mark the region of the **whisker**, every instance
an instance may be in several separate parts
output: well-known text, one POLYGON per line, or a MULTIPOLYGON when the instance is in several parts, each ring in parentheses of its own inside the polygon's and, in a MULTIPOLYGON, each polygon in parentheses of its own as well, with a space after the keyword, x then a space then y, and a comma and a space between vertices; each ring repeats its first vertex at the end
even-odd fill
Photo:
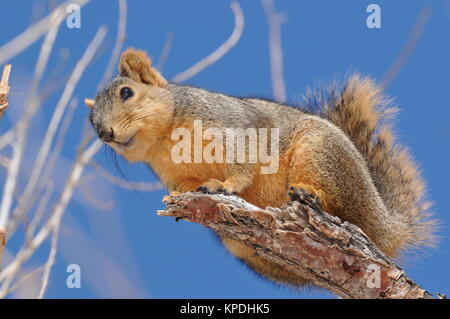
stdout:
POLYGON ((112 166, 117 170, 119 174, 124 180, 129 181, 127 177, 124 173, 119 163, 117 156, 117 154, 110 146, 106 145, 105 146, 105 158, 108 166, 112 166))

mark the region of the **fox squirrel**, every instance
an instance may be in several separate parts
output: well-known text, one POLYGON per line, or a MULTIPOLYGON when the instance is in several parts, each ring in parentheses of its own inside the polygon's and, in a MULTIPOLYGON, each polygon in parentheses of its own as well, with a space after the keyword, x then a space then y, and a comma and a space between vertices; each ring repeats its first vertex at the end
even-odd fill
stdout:
MULTIPOLYGON (((234 193, 258 207, 278 207, 294 199, 299 189, 315 196, 324 210, 360 227, 383 252, 393 257, 406 248, 432 244, 435 222, 429 218, 430 203, 424 200, 424 183, 417 168, 406 149, 395 143, 392 128, 383 120, 392 114, 394 109, 389 107, 380 87, 368 78, 355 75, 349 77, 342 90, 330 89, 326 98, 310 97, 306 104, 312 111, 255 98, 238 98, 193 87, 170 83, 152 66, 151 61, 145 52, 129 48, 121 56, 118 76, 96 96, 95 103, 91 103, 90 121, 101 139, 130 162, 146 162, 171 192, 199 191, 234 193), (261 163, 174 163, 170 153, 176 142, 171 138, 172 130, 181 127, 193 132, 195 120, 202 120, 203 130, 210 127, 279 128, 279 168, 275 174, 260 174, 261 163)), ((297 286, 307 283, 305 279, 281 270, 278 266, 256 255, 250 248, 235 240, 221 238, 226 248, 260 274, 277 282, 297 286)))

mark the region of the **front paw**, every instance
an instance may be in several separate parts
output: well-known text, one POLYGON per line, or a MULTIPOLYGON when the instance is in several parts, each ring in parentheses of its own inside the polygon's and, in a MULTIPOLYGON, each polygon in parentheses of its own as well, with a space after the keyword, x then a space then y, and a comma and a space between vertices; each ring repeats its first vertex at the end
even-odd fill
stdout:
POLYGON ((212 190, 205 186, 199 186, 196 191, 199 192, 207 194, 217 194, 232 195, 236 194, 236 193, 228 191, 228 190, 222 188, 218 188, 214 190, 212 190))
POLYGON ((204 183, 197 188, 196 191, 199 192, 207 194, 220 194, 231 195, 236 193, 226 187, 224 187, 223 183, 218 180, 213 179, 204 183))

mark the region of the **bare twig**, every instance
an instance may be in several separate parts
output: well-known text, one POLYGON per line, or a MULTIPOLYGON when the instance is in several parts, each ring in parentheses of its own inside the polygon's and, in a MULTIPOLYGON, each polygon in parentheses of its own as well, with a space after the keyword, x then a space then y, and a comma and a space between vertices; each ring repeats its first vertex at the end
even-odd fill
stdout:
POLYGON ((8 107, 8 94, 10 89, 9 84, 9 79, 11 71, 11 64, 8 64, 4 66, 2 75, 0 83, 0 119, 1 119, 5 111, 8 107))
POLYGON ((105 83, 111 79, 115 66, 119 58, 126 36, 127 12, 127 0, 119 0, 119 14, 118 29, 115 44, 104 75, 98 86, 98 89, 102 87, 105 83))
POLYGON ((403 270, 382 253, 359 228, 321 211, 314 200, 305 194, 300 198, 300 202, 293 202, 280 208, 271 208, 261 209, 235 196, 216 195, 192 193, 184 193, 179 195, 165 198, 167 208, 163 211, 158 211, 158 215, 176 217, 201 224, 212 229, 222 236, 236 240, 254 249, 256 254, 270 262, 278 265, 286 271, 310 280, 315 284, 328 290, 344 298, 432 298, 432 296, 407 277, 403 270), (379 281, 374 278, 378 274, 379 281))
POLYGON ((171 32, 169 32, 166 37, 162 51, 158 60, 157 67, 157 68, 161 73, 168 58, 170 51, 172 47, 173 39, 173 33, 171 32))
POLYGON ((4 251, 6 244, 6 230, 4 229, 0 229, 0 270, 1 268, 1 267, 4 251))
POLYGON ((83 194, 87 202, 91 204, 94 207, 100 210, 110 210, 114 208, 114 201, 112 200, 108 200, 105 202, 102 200, 96 197, 94 192, 93 191, 93 190, 86 181, 88 180, 88 177, 85 177, 79 184, 78 188, 83 194))
POLYGON ((172 81, 179 83, 187 80, 200 72, 217 61, 225 55, 229 51, 234 47, 239 40, 242 34, 244 26, 244 17, 240 5, 234 0, 231 4, 231 8, 234 14, 235 22, 235 26, 233 31, 229 38, 218 48, 213 52, 209 55, 198 62, 186 70, 180 73, 173 77, 172 81))
POLYGON ((67 6, 71 4, 77 4, 81 7, 91 0, 71 0, 61 4, 47 16, 28 28, 19 35, 0 48, 0 64, 2 64, 21 52, 36 41, 45 34, 53 27, 60 24, 68 14, 66 11, 67 6))
POLYGON ((286 93, 283 70, 283 52, 281 42, 281 26, 285 20, 285 14, 276 11, 274 5, 273 0, 261 0, 261 3, 265 12, 269 30, 269 48, 271 72, 272 84, 273 92, 275 100, 281 103, 286 102, 286 93))
MULTIPOLYGON (((75 109, 78 103, 78 98, 73 98, 70 103, 60 127, 53 150, 46 163, 44 171, 39 179, 35 189, 27 200, 34 204, 38 197, 40 200, 38 207, 27 230, 27 238, 33 234, 34 230, 32 226, 37 226, 42 216, 41 215, 46 210, 46 206, 49 199, 45 198, 51 196, 53 191, 53 185, 52 174, 54 174, 54 169, 58 161, 71 123, 75 109), (32 230, 30 234, 29 234, 28 230, 32 230), (44 194, 42 194, 44 189, 44 194)), ((14 218, 10 227, 10 231, 14 233, 16 225, 17 225, 21 218, 14 218)))
POLYGON ((75 67, 68 81, 55 109, 42 144, 33 167, 32 172, 18 206, 13 213, 14 223, 10 228, 13 229, 31 204, 29 198, 38 182, 40 177, 56 133, 63 115, 70 100, 74 90, 84 71, 94 56, 99 46, 102 42, 105 36, 107 31, 106 27, 102 26, 98 30, 93 39, 88 46, 84 54, 75 67))
MULTIPOLYGON (((12 150, 12 158, 0 157, 1 165, 5 165, 7 173, 0 205, 0 255, 3 255, 6 238, 6 224, 8 228, 8 237, 12 237, 15 229, 29 212, 36 211, 30 224, 25 229, 25 238, 24 243, 15 254, 14 258, 4 269, 0 269, 0 298, 4 297, 24 283, 25 275, 21 269, 52 233, 51 247, 47 262, 30 273, 34 275, 43 271, 38 298, 44 297, 57 252, 58 232, 62 216, 73 194, 75 187, 79 186, 82 173, 87 163, 103 144, 97 140, 88 146, 91 137, 85 129, 78 153, 61 193, 53 200, 53 182, 51 174, 59 157, 76 104, 75 100, 67 107, 78 82, 95 55, 106 34, 106 27, 101 27, 72 71, 70 77, 58 82, 66 85, 56 106, 37 155, 24 191, 17 200, 18 187, 29 129, 33 118, 43 104, 48 91, 39 89, 44 74, 61 24, 68 13, 66 9, 69 4, 78 4, 82 6, 91 0, 71 0, 60 5, 46 17, 30 27, 0 48, 0 64, 16 55, 45 35, 36 64, 23 114, 17 123, 0 137, 0 149, 11 144, 12 150), (10 218, 12 208, 14 218, 10 218), (55 205, 49 207, 49 202, 55 205), (40 205, 34 205, 36 201, 40 205)), ((119 55, 125 38, 126 22, 126 0, 119 0, 119 24, 115 46, 103 79, 110 77, 119 55)), ((4 110, 6 94, 4 91, 7 78, 4 74, 3 80, 0 84, 0 111, 4 110)))
POLYGON ((34 235, 36 230, 38 226, 41 222, 44 216, 47 209, 47 206, 51 198, 54 188, 54 181, 48 181, 45 188, 43 193, 40 195, 40 199, 35 213, 32 220, 26 228, 26 241, 30 241, 34 235))
POLYGON ((58 13, 52 13, 51 18, 49 31, 45 37, 42 45, 35 68, 31 84, 30 93, 27 102, 27 107, 23 116, 14 129, 14 135, 15 141, 11 141, 12 145, 13 153, 3 193, 0 209, 0 227, 6 227, 10 213, 14 193, 16 189, 17 181, 27 138, 27 133, 30 121, 33 115, 39 107, 40 101, 38 97, 37 90, 45 69, 47 65, 48 59, 58 32, 59 23, 55 22, 58 13))
MULTIPOLYGON (((45 170, 41 177, 39 182, 40 186, 47 185, 53 172, 61 153, 65 140, 67 134, 76 108, 80 99, 74 97, 70 102, 61 124, 60 129, 58 133, 56 138, 55 145, 51 154, 49 157, 45 166, 45 170)), ((41 189, 37 189, 39 190, 34 193, 39 193, 41 189)))
POLYGON ((429 6, 422 9, 419 14, 417 18, 407 41, 404 47, 397 58, 384 77, 382 83, 384 87, 388 87, 400 71, 403 66, 404 65, 416 46, 428 22, 433 10, 432 6, 429 6))
POLYGON ((0 155, 0 166, 2 166, 6 168, 7 170, 9 166, 10 165, 10 161, 9 158, 8 158, 4 156, 0 155))
POLYGON ((73 192, 79 181, 85 166, 101 147, 102 143, 98 140, 95 140, 87 149, 79 154, 70 173, 64 188, 58 200, 53 209, 49 219, 33 238, 23 247, 20 250, 14 259, 0 274, 0 281, 2 284, 0 290, 0 298, 5 297, 16 274, 24 263, 33 255, 36 250, 45 240, 55 227, 59 227, 63 214, 68 204, 73 192))
MULTIPOLYGON (((54 182, 51 177, 55 166, 59 158, 73 115, 75 109, 79 100, 75 97, 70 103, 69 107, 66 113, 56 140, 54 149, 47 162, 43 173, 39 180, 38 184, 33 192, 27 200, 33 203, 40 197, 40 200, 32 220, 26 228, 26 239, 29 240, 33 236, 34 232, 41 220, 47 208, 47 204, 52 194, 53 190, 54 182)), ((21 219, 14 218, 9 228, 12 234, 14 234, 15 229, 21 219)))
POLYGON ((29 280, 40 274, 44 270, 45 264, 44 264, 23 275, 19 278, 17 280, 9 289, 9 291, 8 291, 10 294, 21 288, 29 282, 29 280))
POLYGON ((7 146, 12 142, 13 138, 14 135, 12 130, 10 130, 1 136, 0 137, 0 150, 7 146))
POLYGON ((58 243, 58 239, 59 227, 60 223, 57 223, 53 228, 52 232, 52 236, 50 252, 47 261, 44 266, 42 277, 41 287, 37 298, 41 300, 44 296, 47 288, 51 270, 54 264, 56 256, 58 243))
POLYGON ((136 191, 151 192, 164 189, 164 185, 160 182, 133 182, 121 179, 113 175, 96 162, 94 160, 89 163, 96 171, 100 176, 110 183, 124 189, 136 191))

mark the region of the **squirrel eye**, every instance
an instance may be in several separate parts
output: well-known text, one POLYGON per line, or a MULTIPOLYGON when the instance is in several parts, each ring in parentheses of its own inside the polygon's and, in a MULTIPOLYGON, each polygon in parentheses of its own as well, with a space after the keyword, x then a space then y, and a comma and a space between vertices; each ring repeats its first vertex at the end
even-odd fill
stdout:
POLYGON ((120 91, 120 98, 125 101, 132 97, 134 94, 133 90, 131 88, 127 87, 123 87, 120 91))

